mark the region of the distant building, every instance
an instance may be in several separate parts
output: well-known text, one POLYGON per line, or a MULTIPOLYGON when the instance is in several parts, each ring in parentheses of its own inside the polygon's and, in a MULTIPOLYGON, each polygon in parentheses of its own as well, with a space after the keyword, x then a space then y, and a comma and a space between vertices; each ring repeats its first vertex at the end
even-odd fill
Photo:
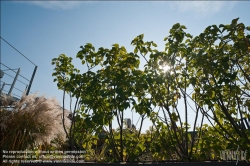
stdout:
POLYGON ((131 129, 132 127, 131 119, 130 118, 126 118, 125 120, 126 122, 127 128, 131 129))

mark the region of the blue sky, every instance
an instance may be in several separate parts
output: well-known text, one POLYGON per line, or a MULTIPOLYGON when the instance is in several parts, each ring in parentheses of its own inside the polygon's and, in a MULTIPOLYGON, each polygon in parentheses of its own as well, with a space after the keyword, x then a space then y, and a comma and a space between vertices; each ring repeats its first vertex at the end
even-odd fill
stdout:
MULTIPOLYGON (((179 22, 187 27, 187 31, 193 35, 197 35, 203 31, 207 26, 215 24, 229 24, 232 19, 239 17, 241 22, 248 26, 250 25, 250 2, 244 1, 190 1, 186 2, 182 1, 125 1, 121 2, 117 1, 106 1, 102 2, 96 1, 87 1, 83 2, 79 1, 27 1, 23 2, 7 1, 1 1, 1 36, 15 47, 22 53, 34 62, 38 67, 37 72, 31 90, 33 93, 38 91, 40 95, 45 95, 48 97, 56 97, 62 105, 62 92, 57 89, 56 83, 53 82, 52 72, 54 66, 51 65, 51 60, 63 53, 74 58, 74 65, 82 71, 86 68, 75 58, 80 46, 91 42, 96 48, 103 47, 111 48, 112 44, 117 43, 126 47, 128 51, 134 50, 130 45, 131 42, 137 35, 144 34, 146 40, 153 41, 158 44, 158 50, 164 50, 164 37, 168 36, 170 28, 174 24, 179 22)), ((2 40, 1 41, 1 62, 13 69, 21 68, 20 74, 30 79, 35 66, 29 62, 2 40)), ((10 83, 14 80, 6 74, 1 81, 10 83)), ((17 81, 16 88, 23 90, 26 86, 17 81)), ((142 130, 147 129, 150 124, 148 120, 142 130)), ((13 93, 21 95, 21 92, 13 89, 13 93)), ((126 113, 126 118, 131 118, 131 113, 126 113)), ((6 71, 10 75, 14 76, 14 72, 6 71)), ((192 122, 192 113, 188 119, 192 122)), ((20 81, 29 82, 19 77, 20 81)), ((1 66, 2 71, 7 68, 1 66)), ((9 86, 4 89, 9 91, 9 86)), ((68 103, 65 107, 69 108, 68 103)), ((139 118, 135 115, 134 119, 139 118)))

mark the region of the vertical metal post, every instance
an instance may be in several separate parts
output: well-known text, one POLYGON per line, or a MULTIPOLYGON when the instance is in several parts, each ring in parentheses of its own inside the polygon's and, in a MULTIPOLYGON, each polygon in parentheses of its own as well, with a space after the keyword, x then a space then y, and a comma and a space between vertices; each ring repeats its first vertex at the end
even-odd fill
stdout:
POLYGON ((28 95, 33 81, 37 68, 37 67, 36 65, 32 75, 28 88, 27 93, 26 91, 26 95, 28 95))
POLYGON ((11 95, 11 93, 13 89, 18 76, 20 72, 20 68, 19 68, 14 79, 10 89, 8 95, 11 95))
POLYGON ((4 73, 1 69, 0 71, 0 77, 1 79, 4 75, 4 73))
POLYGON ((28 86, 27 84, 25 90, 26 91, 27 90, 28 86))
POLYGON ((0 91, 1 94, 3 90, 5 85, 5 82, 4 82, 0 91))

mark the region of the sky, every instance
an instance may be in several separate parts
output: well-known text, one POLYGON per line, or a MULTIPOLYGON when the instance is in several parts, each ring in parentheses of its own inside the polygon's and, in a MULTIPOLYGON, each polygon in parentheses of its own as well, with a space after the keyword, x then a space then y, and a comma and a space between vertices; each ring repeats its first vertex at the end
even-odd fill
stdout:
MULTIPOLYGON (((20 76, 18 78, 22 83, 18 81, 12 93, 21 96, 23 91, 31 78, 35 65, 38 66, 31 89, 32 94, 36 92, 47 97, 56 97, 62 105, 63 92, 58 89, 56 84, 53 80, 52 74, 54 67, 51 63, 52 59, 57 57, 61 54, 65 54, 73 58, 73 64, 83 72, 87 70, 76 57, 76 53, 80 50, 80 46, 90 42, 95 46, 96 50, 100 47, 111 48, 114 43, 125 46, 128 52, 133 51, 133 47, 130 44, 133 39, 140 34, 144 34, 144 41, 154 41, 158 46, 158 50, 163 51, 165 42, 162 40, 168 35, 171 28, 175 23, 179 23, 187 27, 187 32, 195 36, 203 32, 208 25, 230 24, 232 19, 239 18, 239 22, 243 22, 246 26, 250 26, 250 2, 244 1, 101 1, 17 1, 1 1, 1 37, 7 41, 35 64, 31 63, 1 39, 1 63, 13 69, 21 68, 20 74, 27 79, 25 79, 20 76)), ((5 71, 6 73, 1 80, 1 88, 3 81, 11 85, 15 73, 11 71, 5 71)), ((143 126, 143 132, 152 125, 148 119, 143 126)), ((132 113, 128 111, 124 114, 126 118, 132 118, 132 113)), ((139 115, 133 114, 133 123, 136 124, 139 115)), ((194 114, 190 113, 189 118, 189 123, 193 121, 194 114)), ((4 86, 5 93, 9 92, 10 86, 4 86)), ((2 64, 1 70, 7 69, 2 64)), ((69 109, 68 101, 65 108, 69 109)), ((143 60, 141 65, 143 67, 143 60)))

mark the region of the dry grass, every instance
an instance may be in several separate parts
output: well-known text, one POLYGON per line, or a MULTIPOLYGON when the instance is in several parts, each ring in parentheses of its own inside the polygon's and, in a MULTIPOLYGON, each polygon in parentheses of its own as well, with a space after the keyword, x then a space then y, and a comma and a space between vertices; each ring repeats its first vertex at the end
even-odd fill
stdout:
MULTIPOLYGON (((49 143, 59 135, 65 140, 66 138, 62 123, 62 114, 63 112, 60 106, 58 101, 54 98, 46 98, 43 96, 38 97, 37 93, 26 96, 24 93, 20 101, 12 103, 12 108, 6 109, 0 107, 0 123, 1 135, 0 146, 6 150, 21 150, 33 148, 45 143, 49 143)), ((6 107, 10 103, 10 99, 6 96, 2 96, 2 104, 6 107)), ((70 120, 67 118, 65 118, 65 124, 68 128, 70 125, 70 120)), ((69 112, 67 110, 65 114, 66 116, 69 112)))

